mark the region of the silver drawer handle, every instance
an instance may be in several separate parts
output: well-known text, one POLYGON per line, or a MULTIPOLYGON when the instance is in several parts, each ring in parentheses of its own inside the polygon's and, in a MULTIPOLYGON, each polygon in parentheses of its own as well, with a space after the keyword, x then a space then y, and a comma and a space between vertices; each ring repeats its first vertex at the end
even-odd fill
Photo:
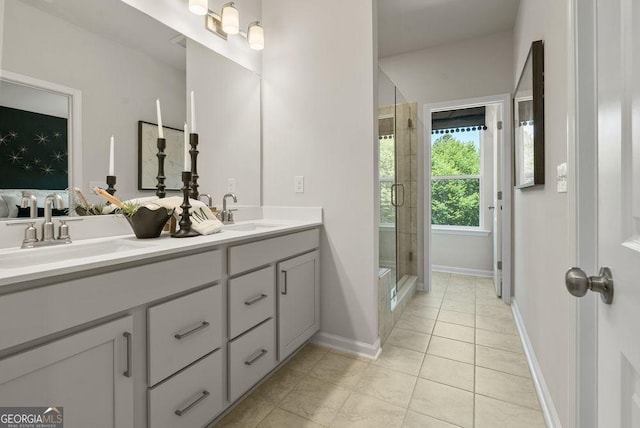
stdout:
POLYGON ((251 357, 246 361, 245 362, 246 365, 251 365, 253 364, 262 357, 266 354, 268 353, 268 351, 264 349, 263 349, 259 351, 258 352, 255 356, 251 357))
POLYGON ((210 394, 207 390, 203 390, 200 397, 198 398, 186 407, 185 408, 176 410, 175 413, 176 415, 181 416, 185 414, 198 404, 203 400, 209 396, 210 394))
POLYGON ((287 272, 286 270, 282 270, 283 275, 284 279, 283 284, 283 289, 281 293, 283 295, 287 295, 288 291, 287 279, 287 272))
POLYGON ((130 378, 132 375, 132 344, 131 342, 132 338, 132 334, 128 332, 124 332, 123 335, 125 337, 126 343, 126 364, 127 368, 126 371, 124 371, 123 375, 130 378))
POLYGON ((177 339, 180 340, 192 334, 209 326, 210 324, 209 322, 203 321, 202 324, 184 333, 177 333, 173 336, 177 339))
POLYGON ((261 300, 262 300, 268 297, 266 294, 262 294, 259 296, 257 296, 251 299, 244 302, 244 304, 249 306, 254 304, 261 300))

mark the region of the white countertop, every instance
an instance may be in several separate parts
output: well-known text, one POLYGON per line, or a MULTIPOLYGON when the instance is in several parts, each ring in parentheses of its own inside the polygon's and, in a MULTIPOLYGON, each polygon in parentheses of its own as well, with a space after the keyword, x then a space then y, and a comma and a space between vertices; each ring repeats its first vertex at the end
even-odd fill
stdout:
POLYGON ((265 206, 264 214, 273 217, 239 222, 225 227, 221 232, 210 235, 187 238, 172 238, 167 232, 154 239, 136 239, 133 234, 111 236, 107 237, 79 240, 69 244, 31 249, 8 249, 0 250, 0 287, 25 282, 45 279, 49 277, 101 269, 125 263, 137 262, 197 250, 213 249, 217 246, 255 239, 259 240, 283 233, 293 232, 322 225, 321 208, 312 214, 305 208, 298 209, 274 208, 268 210, 265 206), (254 230, 236 230, 244 227, 254 230))

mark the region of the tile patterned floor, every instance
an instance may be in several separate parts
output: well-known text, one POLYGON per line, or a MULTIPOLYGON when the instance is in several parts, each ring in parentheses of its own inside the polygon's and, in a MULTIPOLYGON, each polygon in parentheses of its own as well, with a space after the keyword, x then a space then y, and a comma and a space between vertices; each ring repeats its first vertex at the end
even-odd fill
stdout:
POLYGON ((307 346, 216 425, 222 427, 264 428, 345 427, 389 427, 444 428, 449 427, 504 428, 537 428, 545 425, 529 370, 510 309, 494 296, 492 279, 434 272, 432 293, 418 294, 410 304, 390 335, 378 360, 373 362, 345 355, 311 345, 307 346))

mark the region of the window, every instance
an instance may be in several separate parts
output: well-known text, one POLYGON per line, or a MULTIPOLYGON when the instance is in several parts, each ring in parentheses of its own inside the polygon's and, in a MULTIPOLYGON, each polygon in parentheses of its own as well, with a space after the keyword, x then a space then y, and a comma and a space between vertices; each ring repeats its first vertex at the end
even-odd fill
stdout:
POLYGON ((480 213, 481 165, 480 158, 482 126, 466 128, 457 132, 434 131, 431 142, 432 196, 432 224, 442 226, 465 227, 480 228, 480 213))
POLYGON ((392 203, 392 186, 395 181, 395 140, 393 134, 389 135, 380 136, 379 145, 379 170, 380 192, 380 224, 384 226, 391 226, 395 225, 396 210, 392 203))

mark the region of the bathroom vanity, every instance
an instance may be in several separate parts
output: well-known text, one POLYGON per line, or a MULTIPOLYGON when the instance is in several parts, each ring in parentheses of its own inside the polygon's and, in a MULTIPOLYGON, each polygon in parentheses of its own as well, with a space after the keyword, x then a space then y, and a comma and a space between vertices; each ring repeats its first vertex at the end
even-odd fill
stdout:
POLYGON ((69 244, 70 257, 48 257, 44 250, 0 251, 0 402, 4 406, 63 406, 65 427, 201 427, 210 423, 291 355, 319 329, 319 230, 321 219, 302 221, 254 221, 228 226, 219 234, 186 239, 160 238, 146 241, 124 236, 88 240, 69 244))

